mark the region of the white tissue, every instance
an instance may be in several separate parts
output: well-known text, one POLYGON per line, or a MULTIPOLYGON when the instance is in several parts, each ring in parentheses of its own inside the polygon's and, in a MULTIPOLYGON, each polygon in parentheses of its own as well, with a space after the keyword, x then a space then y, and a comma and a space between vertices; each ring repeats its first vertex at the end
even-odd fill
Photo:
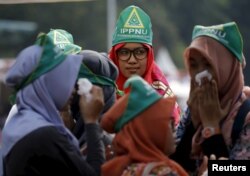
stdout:
POLYGON ((92 84, 88 79, 84 78, 80 78, 77 83, 78 84, 78 88, 79 88, 77 92, 79 95, 85 95, 88 102, 91 98, 90 90, 91 90, 93 85, 92 84))
POLYGON ((207 70, 205 70, 201 72, 197 74, 196 73, 195 80, 198 84, 200 87, 201 85, 201 80, 206 77, 207 77, 207 78, 210 82, 212 78, 211 72, 210 74, 207 70))

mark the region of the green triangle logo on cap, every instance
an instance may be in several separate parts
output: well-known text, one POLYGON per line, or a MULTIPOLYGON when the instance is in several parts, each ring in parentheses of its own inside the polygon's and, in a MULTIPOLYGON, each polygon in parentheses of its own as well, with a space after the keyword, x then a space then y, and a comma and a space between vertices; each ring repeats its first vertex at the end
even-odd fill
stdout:
POLYGON ((237 24, 234 22, 230 22, 228 23, 210 26, 206 26, 196 25, 193 30, 192 39, 193 40, 198 37, 201 36, 207 36, 212 38, 216 40, 226 47, 227 49, 233 53, 241 63, 244 57, 243 54, 243 42, 242 37, 238 28, 237 24))
POLYGON ((59 44, 70 44, 71 43, 67 37, 61 33, 55 30, 54 33, 53 40, 55 45, 59 45, 60 46, 59 44))
POLYGON ((142 9, 136 6, 133 5, 126 8, 121 12, 117 21, 115 30, 113 34, 112 42, 112 46, 116 45, 116 44, 129 42, 142 43, 148 44, 152 46, 152 39, 153 37, 152 26, 150 18, 142 9))
POLYGON ((141 20, 139 15, 138 14, 138 13, 134 7, 130 14, 124 26, 126 28, 144 28, 144 26, 141 20))
MULTIPOLYGON (((66 54, 76 54, 78 53, 83 49, 79 46, 74 44, 73 35, 68 32, 62 29, 51 29, 50 32, 47 33, 47 36, 52 40, 53 44, 63 51, 66 54)), ((39 35, 36 42, 38 45, 40 42, 40 40, 39 35)))
POLYGON ((156 102, 162 98, 160 94, 147 83, 144 79, 139 76, 136 75, 131 77, 125 82, 124 86, 125 88, 130 87, 131 87, 130 93, 129 94, 128 103, 125 111, 122 116, 118 119, 115 125, 115 131, 120 131, 121 128, 127 123, 131 120, 133 119, 139 114, 156 102))

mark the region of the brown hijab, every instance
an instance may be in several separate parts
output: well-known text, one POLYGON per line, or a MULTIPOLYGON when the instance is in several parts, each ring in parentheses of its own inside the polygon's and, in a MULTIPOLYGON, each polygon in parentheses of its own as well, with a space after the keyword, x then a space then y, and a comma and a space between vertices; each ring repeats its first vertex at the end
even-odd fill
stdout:
MULTIPOLYGON (((161 98, 161 99, 136 116, 133 120, 129 121, 119 132, 117 132, 113 141, 113 145, 116 155, 116 157, 106 162, 102 167, 102 176, 120 176, 123 172, 126 167, 133 163, 163 162, 165 162, 168 166, 174 170, 180 175, 187 175, 183 168, 175 162, 169 159, 164 153, 168 141, 167 136, 167 128, 169 128, 169 123, 170 117, 174 107, 175 102, 175 98, 161 98)), ((101 122, 101 126, 107 131, 114 134, 114 127, 116 122, 122 115, 127 107, 129 94, 127 94, 120 98, 114 105, 104 116, 101 122)))

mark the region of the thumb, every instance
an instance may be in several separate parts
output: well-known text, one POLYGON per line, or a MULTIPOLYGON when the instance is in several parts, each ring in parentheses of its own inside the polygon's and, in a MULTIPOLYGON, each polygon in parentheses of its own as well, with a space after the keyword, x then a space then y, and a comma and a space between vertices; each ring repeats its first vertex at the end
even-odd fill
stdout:
POLYGON ((213 154, 210 155, 210 160, 216 160, 216 156, 213 154))

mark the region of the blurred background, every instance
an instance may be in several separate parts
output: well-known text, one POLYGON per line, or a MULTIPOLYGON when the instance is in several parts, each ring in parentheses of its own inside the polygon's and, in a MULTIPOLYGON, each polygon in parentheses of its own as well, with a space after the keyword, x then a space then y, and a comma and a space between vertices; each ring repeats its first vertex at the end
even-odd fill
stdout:
POLYGON ((188 0, 122 0, 94 0, 80 1, 76 2, 73 0, 69 2, 39 3, 9 4, 13 0, 0 0, 0 100, 0 129, 10 109, 8 98, 11 91, 3 85, 4 76, 9 67, 14 63, 14 59, 22 49, 34 43, 35 39, 39 32, 47 32, 51 29, 61 28, 66 30, 74 36, 75 43, 83 47, 83 49, 90 49, 104 52, 108 52, 111 46, 111 39, 114 28, 115 22, 121 10, 130 5, 136 5, 141 7, 151 17, 154 35, 153 45, 155 49, 155 54, 157 62, 164 72, 169 81, 170 85, 177 96, 181 108, 184 109, 189 90, 189 79, 184 68, 182 55, 185 47, 190 44, 193 26, 197 24, 206 26, 234 21, 238 24, 243 37, 244 45, 244 49, 247 65, 245 69, 245 84, 249 86, 250 80, 250 64, 248 64, 250 55, 250 36, 248 32, 250 31, 250 15, 248 14, 250 7, 250 0, 188 0))

